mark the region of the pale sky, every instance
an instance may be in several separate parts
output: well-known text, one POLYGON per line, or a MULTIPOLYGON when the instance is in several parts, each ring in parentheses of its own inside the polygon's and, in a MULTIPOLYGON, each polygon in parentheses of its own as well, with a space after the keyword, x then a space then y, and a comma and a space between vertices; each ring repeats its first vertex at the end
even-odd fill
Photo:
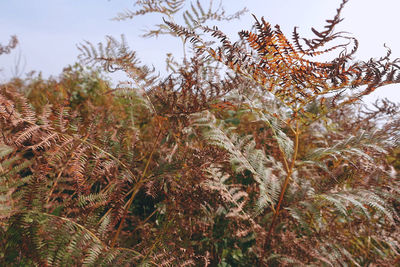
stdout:
MULTIPOLYGON (((162 71, 165 69, 165 56, 169 51, 180 57, 181 49, 179 41, 168 37, 160 37, 156 39, 144 39, 139 36, 143 29, 147 28, 156 23, 161 23, 161 17, 154 16, 142 17, 131 20, 119 22, 110 20, 119 12, 128 9, 132 9, 134 1, 123 0, 0 0, 0 41, 3 45, 7 43, 10 35, 17 35, 20 45, 9 55, 0 55, 0 81, 4 81, 13 76, 13 67, 19 55, 21 55, 21 66, 25 66, 23 74, 33 70, 42 72, 44 77, 59 75, 64 67, 77 61, 79 51, 75 46, 86 39, 94 44, 104 41, 104 35, 118 36, 125 34, 131 49, 137 51, 138 55, 142 62, 154 66, 162 71)), ((272 24, 279 24, 286 35, 290 36, 294 26, 299 26, 299 33, 310 36, 310 26, 321 30, 326 19, 332 18, 341 0, 222 0, 228 14, 247 6, 249 13, 245 14, 241 20, 222 24, 215 22, 222 30, 229 33, 231 37, 236 38, 235 33, 243 29, 250 29, 253 22, 252 13, 259 17, 263 16, 272 24)), ((373 57, 379 57, 385 54, 384 43, 392 49, 393 58, 400 57, 400 39, 398 18, 400 7, 400 0, 350 0, 342 14, 344 20, 336 29, 352 33, 361 43, 356 58, 364 60, 373 57)), ((367 102, 378 97, 387 97, 393 101, 400 102, 400 85, 379 88, 373 95, 368 97, 367 102)), ((200 1, 207 6, 207 0, 200 1)), ((214 0, 216 5, 220 2, 214 0)))

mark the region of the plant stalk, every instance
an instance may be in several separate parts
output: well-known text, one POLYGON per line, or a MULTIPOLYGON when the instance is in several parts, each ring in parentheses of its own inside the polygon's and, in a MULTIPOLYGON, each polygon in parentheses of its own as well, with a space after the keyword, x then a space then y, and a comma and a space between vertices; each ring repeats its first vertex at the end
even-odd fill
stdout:
POLYGON ((296 159, 297 157, 299 141, 299 129, 298 120, 296 120, 296 129, 294 133, 295 133, 295 145, 294 152, 291 164, 288 170, 288 172, 283 184, 279 198, 269 229, 264 246, 264 247, 269 244, 272 232, 273 231, 276 220, 279 214, 280 208, 282 204, 285 192, 286 192, 288 185, 292 175, 295 164, 296 159))
POLYGON ((152 159, 152 157, 155 151, 159 138, 161 135, 162 130, 160 129, 159 131, 148 159, 142 175, 139 180, 136 184, 133 191, 131 196, 124 210, 121 221, 118 228, 116 233, 113 238, 111 244, 111 248, 113 248, 118 238, 124 224, 125 219, 127 215, 127 213, 131 205, 136 194, 137 194, 141 187, 145 179, 148 168, 152 159))

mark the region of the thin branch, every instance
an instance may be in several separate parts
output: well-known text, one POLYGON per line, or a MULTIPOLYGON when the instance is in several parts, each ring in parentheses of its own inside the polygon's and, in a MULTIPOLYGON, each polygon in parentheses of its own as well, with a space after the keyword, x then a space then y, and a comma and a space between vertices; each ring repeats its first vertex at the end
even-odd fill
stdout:
POLYGON ((280 194, 279 200, 275 209, 275 210, 270 227, 268 232, 264 246, 268 244, 270 240, 270 236, 271 236, 274 226, 276 220, 279 214, 280 208, 283 201, 284 195, 287 189, 287 187, 291 178, 295 164, 295 162, 297 157, 299 142, 299 125, 298 120, 296 120, 295 141, 295 148, 292 161, 286 177, 280 194))
POLYGON ((152 159, 156 147, 160 136, 161 136, 162 129, 160 129, 157 136, 150 154, 145 167, 142 175, 135 185, 134 190, 124 210, 121 221, 118 228, 116 233, 113 238, 111 243, 111 247, 114 247, 120 233, 124 224, 125 219, 128 211, 132 203, 134 198, 142 186, 144 182, 148 168, 152 159))

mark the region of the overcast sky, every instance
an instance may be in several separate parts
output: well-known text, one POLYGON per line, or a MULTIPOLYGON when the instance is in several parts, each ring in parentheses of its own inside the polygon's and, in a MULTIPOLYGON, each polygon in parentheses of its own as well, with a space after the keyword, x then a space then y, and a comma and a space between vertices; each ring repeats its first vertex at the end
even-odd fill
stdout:
MULTIPOLYGON (((181 48, 179 41, 172 38, 162 37, 155 39, 144 39, 139 36, 143 30, 160 21, 161 17, 153 16, 145 16, 132 20, 119 22, 111 20, 119 11, 133 8, 133 1, 126 0, 0 0, 0 43, 7 44, 10 35, 17 35, 21 45, 9 55, 0 55, 0 81, 4 81, 14 74, 13 68, 20 54, 21 58, 20 65, 25 73, 33 70, 42 72, 44 77, 59 75, 64 67, 77 61, 79 51, 75 46, 85 40, 95 43, 103 41, 105 35, 119 36, 125 34, 131 49, 137 51, 142 62, 164 70, 165 54, 169 52, 180 55, 181 48)), ((398 19, 400 7, 400 0, 350 0, 341 15, 345 19, 336 29, 350 32, 360 41, 360 47, 356 57, 365 60, 371 57, 379 57, 386 53, 384 43, 392 49, 393 57, 400 57, 400 35, 398 29, 398 19)), ((252 13, 259 17, 263 16, 272 24, 278 24, 289 37, 294 26, 299 26, 299 32, 306 35, 310 33, 310 27, 322 28, 325 19, 331 19, 342 0, 223 0, 223 5, 229 14, 246 6, 250 12, 239 21, 221 24, 217 23, 223 31, 227 31, 232 35, 242 29, 250 29, 253 22, 252 13)), ((400 85, 382 87, 368 99, 373 99, 380 95, 400 103, 400 85)), ((213 0, 217 5, 219 1, 213 0)), ((209 3, 206 0, 201 3, 209 3)))

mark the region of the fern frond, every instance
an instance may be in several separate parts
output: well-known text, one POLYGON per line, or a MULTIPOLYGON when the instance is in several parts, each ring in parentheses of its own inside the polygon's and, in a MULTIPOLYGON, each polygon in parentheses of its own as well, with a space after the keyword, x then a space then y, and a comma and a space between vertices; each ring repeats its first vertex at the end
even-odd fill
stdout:
POLYGON ((349 210, 351 207, 351 210, 360 210, 369 220, 371 215, 366 208, 367 205, 379 213, 383 215, 388 219, 393 222, 392 212, 389 207, 385 206, 385 201, 372 191, 368 190, 359 190, 357 191, 344 191, 337 193, 316 195, 315 198, 316 201, 326 201, 334 205, 337 211, 346 218, 350 215, 349 210))
MULTIPOLYGON (((238 19, 248 11, 244 8, 228 16, 221 4, 215 8, 211 0, 207 9, 202 3, 198 0, 195 2, 190 2, 190 5, 185 9, 185 0, 161 0, 153 1, 147 0, 145 1, 136 1, 135 6, 139 7, 135 10, 126 10, 123 12, 118 13, 114 20, 120 21, 122 20, 133 19, 138 16, 149 14, 159 14, 167 17, 170 22, 177 20, 178 13, 182 14, 182 19, 185 25, 189 29, 196 29, 201 25, 209 21, 228 21, 238 19)), ((162 24, 155 24, 153 28, 146 30, 142 37, 156 37, 160 35, 175 35, 174 31, 162 24)))
MULTIPOLYGON (((253 175, 253 177, 260 187, 260 193, 258 203, 258 209, 257 213, 267 205, 273 209, 274 204, 278 197, 280 184, 272 171, 271 167, 267 167, 267 164, 271 165, 276 163, 271 157, 267 157, 263 151, 255 148, 255 143, 247 137, 242 139, 236 134, 228 134, 225 132, 231 132, 231 129, 225 129, 223 123, 217 121, 215 117, 210 112, 206 111, 206 112, 195 114, 192 117, 193 125, 202 128, 204 137, 211 144, 216 145, 228 151, 233 169, 235 172, 240 173, 246 170, 250 171, 253 175)), ((280 166, 272 166, 272 168, 277 168, 281 170, 280 166)))
POLYGON ((21 156, 15 153, 16 152, 15 148, 2 144, 0 144, 0 201, 1 205, 0 212, 0 220, 2 220, 10 217, 20 208, 22 203, 20 201, 24 192, 21 192, 21 187, 31 181, 32 177, 31 175, 25 175, 21 177, 19 174, 25 171, 26 172, 33 162, 29 160, 23 160, 21 156))
POLYGON ((3 54, 9 54, 13 48, 14 49, 17 46, 18 42, 18 41, 17 37, 13 35, 10 40, 8 44, 6 45, 5 46, 0 44, 0 55, 3 54))
POLYGON ((120 21, 123 20, 132 19, 137 16, 144 15, 150 13, 157 13, 164 14, 170 16, 178 12, 183 8, 185 1, 183 0, 159 0, 155 1, 149 0, 143 1, 136 1, 135 6, 139 6, 141 8, 135 11, 127 10, 123 12, 118 13, 114 20, 120 21))

